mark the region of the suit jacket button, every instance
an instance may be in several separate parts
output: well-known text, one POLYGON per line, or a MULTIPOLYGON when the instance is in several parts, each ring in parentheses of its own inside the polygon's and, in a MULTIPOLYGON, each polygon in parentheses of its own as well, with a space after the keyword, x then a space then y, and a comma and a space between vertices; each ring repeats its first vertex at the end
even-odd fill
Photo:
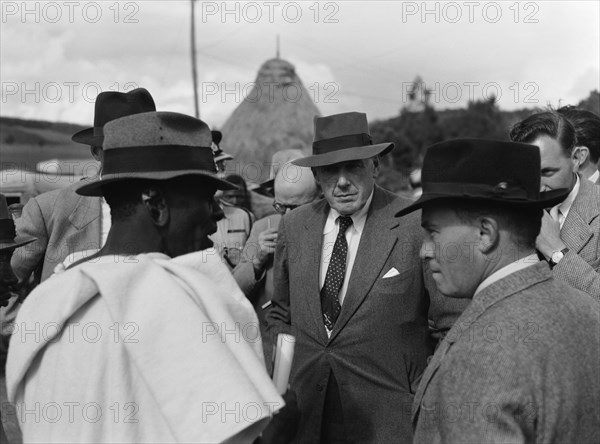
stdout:
POLYGON ((316 388, 318 392, 322 392, 324 388, 323 385, 319 384, 318 385, 317 383, 316 388))

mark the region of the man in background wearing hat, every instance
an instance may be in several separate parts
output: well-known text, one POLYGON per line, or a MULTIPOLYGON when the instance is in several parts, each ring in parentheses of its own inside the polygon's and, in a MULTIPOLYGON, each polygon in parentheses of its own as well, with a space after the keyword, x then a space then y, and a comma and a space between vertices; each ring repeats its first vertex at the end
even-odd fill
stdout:
MULTIPOLYGON (((17 220, 17 230, 19 234, 37 237, 36 242, 15 252, 12 263, 15 272, 21 280, 27 280, 33 271, 37 283, 50 277, 58 265, 62 264, 69 255, 88 250, 97 250, 104 244, 110 225, 110 215, 108 205, 99 197, 90 198, 77 195, 75 191, 82 183, 75 183, 67 188, 48 192, 29 200, 23 209, 22 217, 17 220)), ((152 97, 146 89, 139 88, 126 93, 109 91, 100 93, 95 103, 94 127, 83 130, 71 136, 73 141, 89 146, 94 159, 100 162, 100 172, 102 168, 103 158, 102 144, 103 138, 103 126, 111 120, 133 114, 157 110, 152 97)), ((88 178, 83 181, 95 180, 88 178)))
MULTIPOLYGON (((217 223, 217 232, 212 235, 211 238, 215 245, 215 249, 226 265, 232 270, 239 262, 241 258, 241 253, 250 234, 254 221, 254 217, 252 213, 245 209, 234 205, 223 198, 223 193, 218 192, 218 202, 225 216, 217 223)), ((212 130, 213 143, 212 147, 219 177, 224 178, 227 176, 226 171, 226 162, 234 158, 222 150, 220 146, 222 135, 221 131, 212 130)), ((238 176, 240 180, 244 179, 238 176)))
POLYGON ((82 184, 77 192, 84 196, 104 196, 111 208, 112 222, 107 241, 98 254, 41 283, 26 299, 16 321, 22 331, 30 331, 40 324, 45 331, 39 336, 14 334, 12 338, 7 367, 9 397, 19 410, 24 442, 222 442, 230 438, 235 442, 252 442, 283 403, 265 370, 254 310, 216 254, 202 252, 213 245, 209 238, 223 214, 213 197, 217 189, 231 189, 233 185, 218 178, 212 152, 210 131, 204 122, 186 115, 164 112, 152 112, 126 116, 104 125, 104 167, 101 180, 82 184), (51 405, 71 410, 34 421, 28 414, 33 407, 51 405))
POLYGON ((416 215, 399 220, 394 219, 395 212, 411 203, 375 185, 380 157, 394 148, 392 143, 372 144, 365 114, 352 112, 315 119, 315 132, 312 156, 292 161, 299 166, 312 168, 317 182, 321 187, 325 198, 285 214, 279 226, 274 268, 274 295, 271 309, 267 315, 269 334, 290 333, 296 336, 295 354, 292 366, 291 387, 297 394, 301 418, 297 442, 326 443, 411 442, 410 408, 419 378, 432 351, 428 327, 428 299, 424 285, 422 268, 418 253, 422 235, 416 215))
MULTIPOLYGON (((10 265, 11 257, 15 249, 35 241, 35 238, 25 236, 17 236, 13 219, 9 213, 6 198, 3 194, 0 194, 0 307, 8 305, 10 299, 16 297, 12 290, 19 281, 12 270, 10 265)), ((4 364, 6 361, 6 347, 0 347, 0 383, 2 387, 2 395, 0 399, 0 407, 4 408, 4 413, 0 413, 0 442, 4 443, 9 442, 4 431, 4 423, 8 426, 7 431, 12 441, 16 440, 20 441, 20 436, 15 437, 14 434, 18 435, 18 427, 10 427, 15 423, 14 418, 10 417, 6 412, 5 379, 4 364)), ((2 329, 12 329, 12 326, 3 324, 2 322, 2 329)))
POLYGON ((600 307, 589 295, 553 278, 547 262, 538 260, 535 249, 543 208, 560 203, 568 193, 567 188, 540 192, 540 155, 537 146, 507 142, 466 139, 439 143, 430 147, 425 156, 422 172, 423 196, 413 204, 398 213, 402 217, 422 207, 421 223, 425 232, 421 255, 428 263, 439 291, 449 298, 472 300, 437 349, 422 378, 414 402, 415 443, 598 442, 600 437, 600 307))
POLYGON ((588 292, 600 303, 600 188, 578 174, 582 159, 581 150, 578 146, 575 130, 564 115, 553 111, 534 114, 513 126, 510 135, 511 140, 531 144, 538 146, 541 154, 541 186, 543 190, 566 188, 569 192, 565 199, 550 208, 543 214, 541 230, 536 242, 536 248, 549 263, 556 278, 564 281, 573 287, 588 292))
POLYGON ((265 313, 269 308, 274 291, 273 282, 273 258, 277 239, 278 227, 282 216, 291 210, 314 201, 320 193, 311 171, 307 168, 302 168, 286 162, 278 171, 273 182, 275 197, 273 203, 276 213, 258 220, 254 225, 242 253, 242 260, 233 271, 233 276, 243 292, 252 302, 259 320, 267 371, 271 371, 273 344, 266 330, 266 320, 265 313))

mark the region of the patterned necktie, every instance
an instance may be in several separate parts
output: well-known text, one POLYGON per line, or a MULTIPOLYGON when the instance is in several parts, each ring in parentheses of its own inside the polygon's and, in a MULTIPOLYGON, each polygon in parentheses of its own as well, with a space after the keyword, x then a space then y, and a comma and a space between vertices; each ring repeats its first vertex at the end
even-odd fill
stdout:
POLYGON ((345 235, 346 230, 353 224, 351 217, 345 216, 338 217, 339 227, 339 231, 333 249, 326 275, 325 282, 320 294, 322 309, 324 323, 328 330, 332 330, 341 310, 341 306, 339 300, 338 295, 344 280, 347 252, 348 247, 345 235))

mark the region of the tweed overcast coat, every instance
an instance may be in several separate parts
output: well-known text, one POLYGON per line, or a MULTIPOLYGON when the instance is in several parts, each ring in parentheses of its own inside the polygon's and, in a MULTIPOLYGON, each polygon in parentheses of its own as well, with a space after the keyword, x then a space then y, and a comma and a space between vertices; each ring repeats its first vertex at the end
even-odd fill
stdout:
POLYGON ((494 283, 477 294, 440 345, 424 374, 413 403, 413 422, 415 426, 415 443, 600 443, 600 306, 588 295, 554 279, 546 263, 540 262, 512 274, 494 283))

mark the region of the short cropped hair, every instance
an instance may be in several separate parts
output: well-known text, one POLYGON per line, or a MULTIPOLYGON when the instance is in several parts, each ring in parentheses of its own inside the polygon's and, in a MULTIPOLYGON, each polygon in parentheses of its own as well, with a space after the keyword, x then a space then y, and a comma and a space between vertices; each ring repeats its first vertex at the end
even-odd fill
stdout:
POLYGON ((576 146, 584 146, 588 148, 590 152, 590 158, 593 163, 597 163, 600 158, 600 117, 592 112, 569 105, 558 109, 557 112, 566 118, 574 126, 577 141, 576 146))
POLYGON ((535 243, 541 229, 542 209, 538 208, 533 209, 529 208, 525 209, 516 207, 508 204, 460 200, 450 200, 445 204, 454 210, 458 218, 464 222, 472 222, 477 218, 483 216, 489 216, 497 220, 501 228, 505 229, 511 233, 511 238, 520 250, 535 249, 535 243))
POLYGON ((516 142, 531 143, 541 136, 547 136, 558 141, 566 156, 570 157, 574 147, 576 146, 576 139, 575 130, 573 126, 566 117, 552 110, 534 114, 515 124, 510 131, 510 140, 516 142))
POLYGON ((105 199, 111 210, 111 219, 113 223, 120 221, 125 221, 135 214, 137 205, 142 203, 141 195, 144 190, 158 183, 157 181, 145 180, 132 180, 120 181, 103 186, 103 194, 105 199))

